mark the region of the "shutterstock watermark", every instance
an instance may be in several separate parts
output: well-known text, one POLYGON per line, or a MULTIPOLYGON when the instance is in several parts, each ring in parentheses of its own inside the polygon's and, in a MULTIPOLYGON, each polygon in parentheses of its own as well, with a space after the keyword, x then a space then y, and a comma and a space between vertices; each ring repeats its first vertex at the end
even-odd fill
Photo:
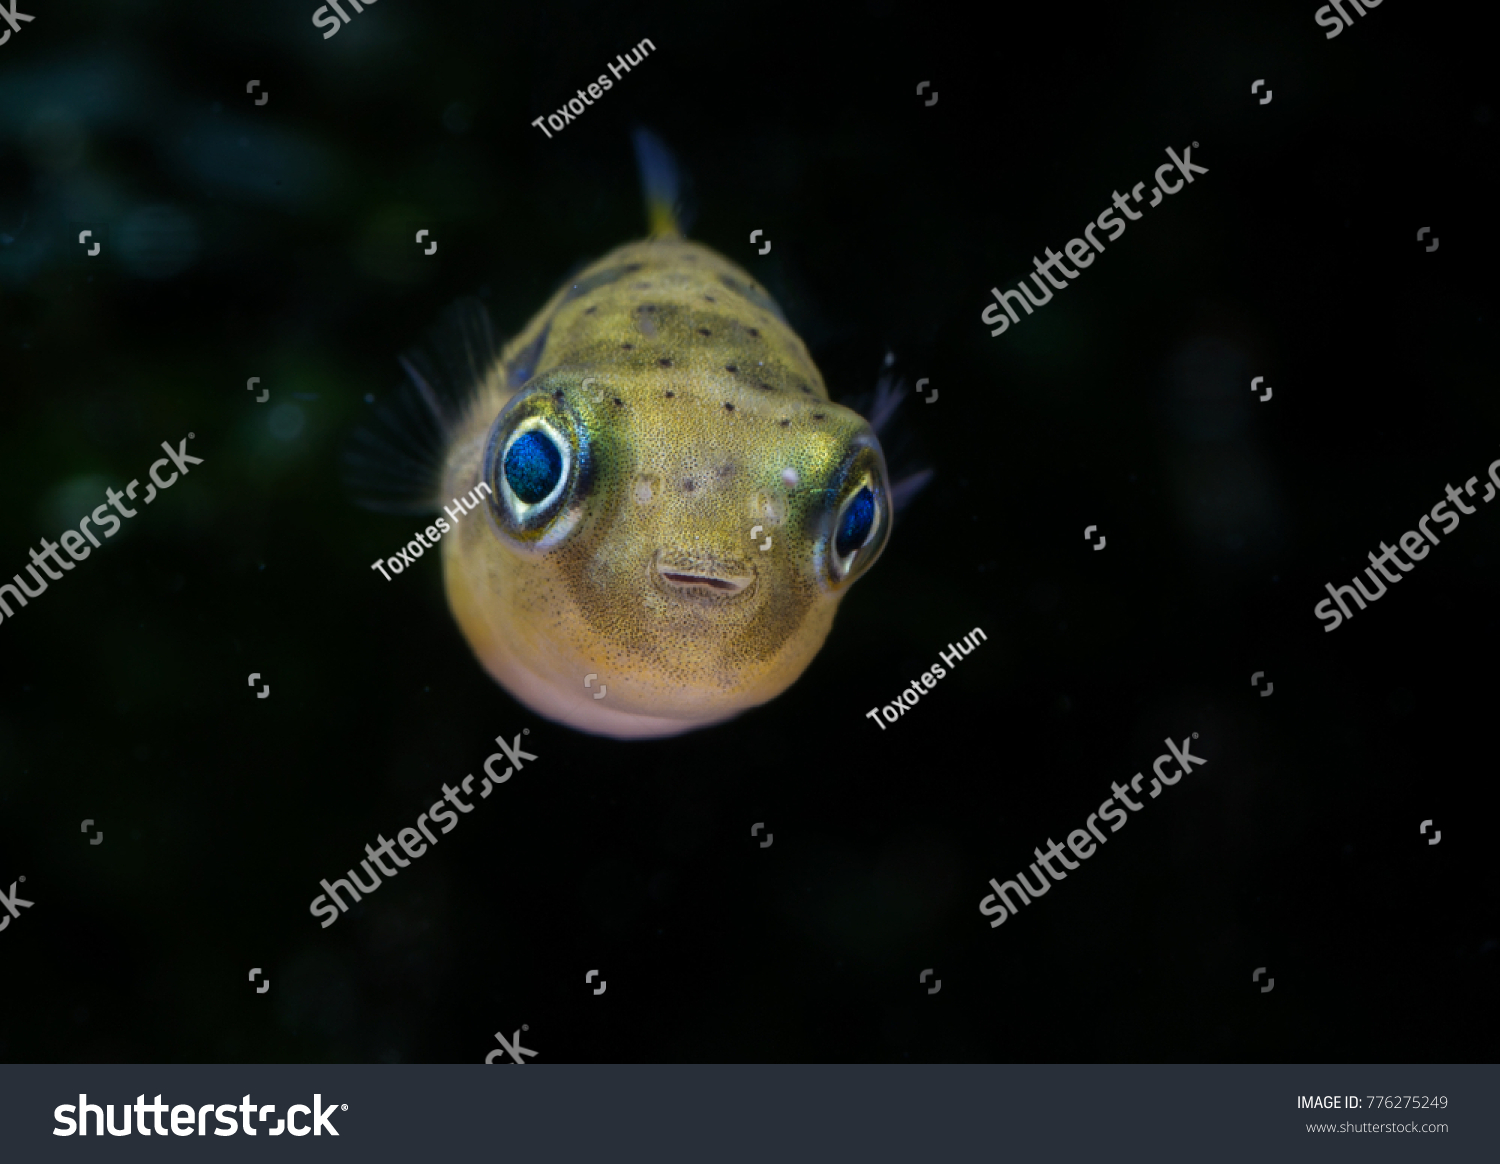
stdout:
MULTIPOLYGON (((340 5, 340 0, 330 0, 335 16, 330 13, 328 4, 318 8, 311 18, 315 27, 328 29, 323 35, 323 39, 328 39, 337 34, 344 25, 350 23, 352 18, 340 5)), ((343 0, 358 14, 364 11, 361 0, 343 0)), ((365 5, 374 4, 378 0, 362 0, 365 5)))
MULTIPOLYGON (((1461 522, 1460 514, 1473 515, 1478 507, 1466 504, 1464 497, 1474 498, 1478 477, 1470 477, 1461 491, 1446 484, 1446 500, 1441 500, 1418 521, 1416 530, 1409 531, 1398 537, 1399 547, 1412 561, 1407 563, 1399 556, 1398 547, 1380 542, 1382 554, 1368 553, 1371 566, 1365 568, 1364 573, 1370 580, 1373 591, 1365 589, 1363 579, 1356 573, 1351 585, 1335 586, 1331 583, 1324 584, 1330 596, 1315 605, 1314 613, 1319 619, 1329 621, 1324 632, 1331 632, 1353 617, 1353 611, 1344 600, 1345 595, 1362 611, 1385 595, 1387 582, 1393 585, 1400 582, 1404 573, 1409 573, 1441 540, 1430 529, 1429 522, 1441 522, 1443 535, 1451 535, 1461 522), (1401 573, 1392 573, 1389 565, 1394 565, 1401 573), (1458 512, 1447 508, 1450 501, 1458 512)), ((1488 503, 1500 494, 1500 458, 1490 464, 1483 502, 1488 503)))
MULTIPOLYGON (((1112 783, 1113 796, 1102 802, 1097 811, 1088 816, 1085 828, 1074 829, 1066 837, 1068 847, 1079 860, 1073 861, 1066 856, 1063 848, 1049 837, 1046 854, 1039 848, 1033 849, 1037 860, 1029 867, 1037 883, 1034 887, 1023 870, 1001 884, 991 877, 989 883, 995 890, 978 904, 981 915, 992 917, 991 928, 997 927, 1019 911, 1017 903, 1027 905, 1048 892, 1052 886, 1042 869, 1056 882, 1062 881, 1085 860, 1091 858, 1107 840, 1095 821, 1110 822, 1110 833, 1118 832, 1128 822, 1129 814, 1144 809, 1144 797, 1140 804, 1130 798, 1130 791, 1141 797, 1142 773, 1137 773, 1128 786, 1112 783), (1064 869, 1053 868, 1052 860, 1060 862, 1064 869)), ((1178 745, 1168 738, 1165 742, 1169 752, 1156 758, 1151 769, 1155 774, 1147 796, 1153 799, 1159 796, 1164 787, 1176 784, 1196 766, 1205 765, 1207 760, 1191 753, 1192 740, 1198 739, 1198 732, 1178 745), (1170 777, 1163 770, 1163 763, 1180 765, 1170 777)))
MULTIPOLYGON (((1058 272, 1069 280, 1079 277, 1081 269, 1092 265, 1097 255, 1104 253, 1105 247, 1095 233, 1095 228, 1109 232, 1109 242, 1117 241, 1127 230, 1126 220, 1139 220, 1145 215, 1131 208, 1130 201, 1140 205, 1146 182, 1135 184, 1129 199, 1113 191, 1113 207, 1106 209, 1084 229, 1084 237, 1071 239, 1064 247, 1067 259, 1078 267, 1079 271, 1069 269, 1063 261, 1064 256, 1046 248, 1046 263, 1034 257, 1036 272, 1031 277, 1037 288, 1036 296, 1023 278, 1017 289, 1002 291, 993 287, 992 292, 998 302, 990 305, 981 313, 982 321, 993 328, 990 336, 998 337, 1020 319, 1015 307, 1020 306, 1029 315, 1052 300, 1053 292, 1069 286, 1057 278, 1058 272), (1125 219, 1114 216, 1116 207, 1125 219)), ((1149 209, 1159 205, 1165 196, 1177 193, 1194 180, 1194 175, 1206 174, 1208 170, 1191 162, 1191 151, 1199 145, 1196 141, 1179 156, 1171 147, 1166 148, 1170 161, 1157 168, 1149 209)))
MULTIPOLYGON (((328 929, 349 907, 339 895, 339 888, 356 903, 379 887, 382 881, 370 862, 389 880, 427 852, 429 846, 439 843, 431 825, 440 825, 439 833, 447 834, 457 826, 459 818, 452 808, 464 814, 474 812, 475 805, 463 801, 463 795, 473 796, 474 775, 466 775, 458 789, 442 784, 443 796, 416 819, 416 827, 401 828, 393 841, 377 834, 377 845, 365 845, 367 858, 359 863, 369 880, 367 885, 354 868, 348 869, 348 879, 337 878, 331 883, 325 878, 319 883, 325 892, 312 900, 308 911, 315 917, 327 917, 319 925, 328 929), (398 843, 409 859, 401 857, 395 850, 398 843), (388 867, 381 858, 387 856, 396 868, 388 867)), ((485 799, 528 760, 535 761, 538 757, 523 750, 521 740, 530 729, 525 729, 508 744, 503 736, 495 738, 501 751, 488 756, 483 765, 486 774, 478 796, 485 799), (509 760, 503 775, 496 775, 494 762, 509 760)))
POLYGON ((9 8, 0 3, 0 19, 8 26, 0 36, 0 46, 6 44, 11 38, 13 32, 20 33, 22 22, 30 22, 34 20, 34 16, 23 13, 18 10, 19 0, 11 0, 9 8))
POLYGON ((25 877, 21 876, 16 881, 12 881, 8 897, 0 890, 0 906, 4 907, 5 913, 0 916, 0 932, 9 926, 12 917, 20 918, 20 909, 34 907, 34 902, 20 898, 18 891, 18 883, 24 881, 25 877))
POLYGON ((348 1111, 348 1104, 333 1103, 323 1108, 321 1093, 314 1093, 312 1105, 294 1104, 287 1108, 285 1117, 268 1124, 268 1117, 276 1113, 276 1104, 257 1105, 248 1093, 238 1103, 192 1105, 164 1103, 158 1093, 153 1103, 146 1103, 142 1093, 133 1104, 121 1103, 121 1126, 115 1126, 115 1104, 100 1105, 88 1102, 88 1093, 80 1093, 77 1104, 59 1104, 54 1110, 54 1136, 88 1136, 91 1122, 96 1136, 128 1136, 132 1134, 132 1110, 135 1115, 135 1134, 167 1136, 169 1131, 163 1120, 170 1121, 170 1134, 178 1136, 208 1135, 208 1120, 211 1114, 219 1125, 211 1133, 225 1138, 241 1132, 252 1137, 263 1131, 272 1137, 288 1133, 297 1137, 309 1134, 339 1136, 331 1117, 335 1111, 348 1111), (311 1120, 298 1121, 299 1114, 311 1120))
POLYGON ((136 502, 137 479, 130 481, 124 494, 112 488, 106 488, 106 502, 81 519, 77 530, 68 530, 61 534, 57 543, 42 539, 42 549, 29 551, 33 564, 24 568, 38 588, 33 592, 18 572, 13 583, 0 583, 0 622, 15 615, 5 595, 23 607, 46 591, 49 580, 58 581, 65 576, 52 566, 69 572, 101 545, 93 525, 108 539, 120 531, 122 520, 136 516, 139 511, 126 505, 126 500, 149 505, 158 496, 158 489, 165 491, 187 474, 189 465, 203 464, 202 459, 187 454, 186 443, 196 435, 191 433, 175 449, 166 441, 161 446, 167 456, 152 463, 148 474, 151 480, 140 502, 136 502), (158 468, 175 466, 175 470, 164 478, 158 474, 158 468), (67 560, 58 555, 59 545, 73 561, 67 560))
POLYGON ((1325 39, 1333 39, 1347 28, 1352 27, 1354 19, 1344 7, 1345 2, 1361 17, 1368 15, 1366 8, 1377 8, 1385 0, 1363 0, 1363 7, 1360 0, 1332 0, 1332 4, 1321 7, 1313 15, 1318 26, 1332 29, 1325 34, 1325 39))

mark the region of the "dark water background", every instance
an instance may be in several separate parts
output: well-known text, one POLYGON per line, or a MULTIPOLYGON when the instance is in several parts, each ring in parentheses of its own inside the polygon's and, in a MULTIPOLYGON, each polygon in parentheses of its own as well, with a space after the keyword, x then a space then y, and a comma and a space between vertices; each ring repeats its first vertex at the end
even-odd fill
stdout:
POLYGON ((376 3, 324 41, 310 0, 248 4, 22 1, 34 18, 0 52, 0 573, 8 574, 191 431, 202 464, 0 630, 0 884, 35 902, 0 935, 0 1059, 478 1061, 523 1022, 538 1060, 1492 1060, 1496 1055, 1500 885, 1494 841, 1497 511, 1482 506, 1369 612, 1327 635, 1312 606, 1500 452, 1494 293, 1495 69, 1482 8, 1382 4, 1330 42, 1312 20, 1317 3, 992 7, 376 3), (662 133, 694 180, 697 237, 743 264, 777 296, 839 397, 869 390, 887 350, 940 398, 903 407, 906 458, 937 470, 880 562, 845 601, 827 647, 789 693, 729 725, 654 744, 598 741, 538 719, 487 679, 450 619, 433 557, 390 584, 370 571, 420 524, 353 508, 338 482, 338 450, 365 403, 398 386, 397 357, 453 298, 483 289, 500 331, 516 332, 573 267, 643 230, 629 129, 640 121, 662 133), (1146 808, 1064 884, 995 931, 977 911, 990 877, 1010 877, 1176 739, 1196 731, 1209 764, 1146 808), (538 759, 415 864, 326 931, 307 912, 318 890, 524 727, 538 759), (1160 164, 1192 142, 1209 173, 1144 217, 1050 304, 996 340, 978 318, 988 301, 1160 164), (658 50, 552 140, 531 126, 646 36, 658 50), (866 719, 976 625, 989 639, 888 731, 866 719), (93 260, 73 240, 86 227, 106 244, 93 260), (425 226, 440 247, 429 259, 410 240, 425 226))

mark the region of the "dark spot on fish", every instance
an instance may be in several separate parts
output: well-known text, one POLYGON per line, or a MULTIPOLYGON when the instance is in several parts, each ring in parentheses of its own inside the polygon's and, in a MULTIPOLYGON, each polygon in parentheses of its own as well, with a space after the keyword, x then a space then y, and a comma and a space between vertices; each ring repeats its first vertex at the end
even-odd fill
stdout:
POLYGON ((560 389, 553 392, 554 399, 561 400, 564 398, 564 392, 560 389))
POLYGON ((725 402, 724 406, 726 411, 733 412, 734 408, 733 403, 725 402))
POLYGON ((820 420, 825 419, 825 414, 818 413, 820 414, 813 414, 813 420, 820 420))
POLYGON ((637 289, 649 289, 651 285, 648 283, 642 282, 635 285, 637 289))
POLYGON ((641 312, 651 312, 657 310, 656 305, 646 304, 638 307, 637 310, 641 312))
POLYGON ((640 269, 644 265, 640 263, 632 263, 624 266, 624 272, 631 273, 640 269))
POLYGON ((707 337, 711 336, 710 330, 706 328, 698 328, 698 334, 707 337))
POLYGON ((733 365, 726 365, 725 370, 731 373, 737 374, 738 370, 737 366, 733 365))
POLYGON ((807 394, 812 394, 811 388, 804 383, 801 387, 801 391, 807 394))
POLYGON ((664 394, 666 398, 674 398, 676 393, 672 391, 668 391, 664 394))
POLYGON ((571 285, 563 301, 565 303, 583 297, 598 288, 609 284, 623 278, 628 268, 613 267, 595 273, 587 278, 571 285))
POLYGON ((617 406, 622 406, 622 402, 620 398, 614 396, 613 403, 617 406))
POLYGON ((672 367, 672 360, 665 358, 658 359, 659 366, 666 367, 672 367))
POLYGON ((629 343, 622 343, 620 347, 624 350, 634 350, 634 345, 629 343))
POLYGON ((748 329, 748 333, 753 337, 759 338, 760 334, 758 330, 754 328, 748 329))
POLYGON ((784 322, 784 317, 776 303, 760 288, 752 283, 748 285, 728 275, 719 275, 722 284, 771 316, 784 322))
POLYGON ((752 383, 752 387, 760 390, 770 392, 775 390, 772 387, 762 382, 756 381, 752 383))
POLYGON ((597 310, 597 306, 591 306, 585 309, 584 314, 592 314, 597 310))
POLYGON ((717 470, 717 476, 722 479, 732 476, 734 472, 734 466, 726 464, 717 470))
POLYGON ((711 296, 705 294, 704 298, 708 301, 712 303, 718 302, 711 296))
POLYGON ((695 488, 695 480, 691 479, 685 479, 683 483, 683 489, 688 492, 692 492, 695 488))
POLYGON ((789 419, 780 419, 779 423, 781 427, 787 427, 790 423, 789 419))

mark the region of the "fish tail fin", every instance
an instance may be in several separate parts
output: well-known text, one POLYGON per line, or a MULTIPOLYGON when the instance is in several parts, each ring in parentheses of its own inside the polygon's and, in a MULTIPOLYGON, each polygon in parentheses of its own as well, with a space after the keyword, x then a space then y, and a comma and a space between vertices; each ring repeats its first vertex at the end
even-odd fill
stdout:
POLYGON ((662 140, 649 130, 638 126, 632 134, 647 212, 649 237, 683 237, 689 217, 683 192, 683 179, 675 158, 662 140))
POLYGON ((383 399, 366 395, 366 413, 345 444, 341 462, 344 486, 361 507, 379 512, 403 514, 433 513, 439 507, 447 452, 475 397, 495 375, 500 351, 487 310, 478 299, 464 298, 449 307, 432 330, 426 346, 413 349, 398 359, 409 381, 383 399))

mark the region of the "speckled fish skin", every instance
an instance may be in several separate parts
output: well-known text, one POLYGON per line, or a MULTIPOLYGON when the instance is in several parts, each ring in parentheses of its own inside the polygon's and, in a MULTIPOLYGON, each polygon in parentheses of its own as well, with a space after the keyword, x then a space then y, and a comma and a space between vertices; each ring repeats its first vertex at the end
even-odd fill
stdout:
POLYGON ((667 737, 719 722, 780 695, 804 671, 829 634, 839 600, 883 551, 891 526, 888 476, 880 444, 862 416, 830 401, 820 372, 774 302, 746 272, 713 251, 673 234, 621 246, 566 283, 485 374, 451 446, 444 469, 444 497, 466 495, 484 480, 495 492, 442 540, 445 583, 452 612, 489 674, 532 710, 580 730, 618 738, 667 737), (573 443, 569 480, 551 518, 529 529, 507 509, 501 457, 515 426, 534 416, 573 443), (863 547, 848 559, 834 548, 839 509, 864 486, 875 497, 875 519, 863 547))

